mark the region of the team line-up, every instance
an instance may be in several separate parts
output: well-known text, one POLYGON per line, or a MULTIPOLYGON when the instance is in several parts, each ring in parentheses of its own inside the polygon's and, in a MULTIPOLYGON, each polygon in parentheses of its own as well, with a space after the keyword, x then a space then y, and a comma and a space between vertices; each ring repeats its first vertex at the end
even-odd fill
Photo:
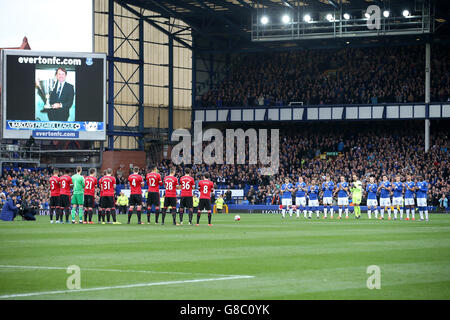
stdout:
MULTIPOLYGON (((116 185, 116 179, 112 175, 113 170, 109 167, 98 181, 96 168, 91 168, 87 177, 81 176, 82 168, 77 166, 76 174, 70 176, 72 170, 66 169, 63 175, 59 176, 59 170, 55 169, 49 180, 50 188, 50 222, 62 223, 65 214, 65 223, 69 223, 69 217, 72 216, 72 223, 78 223, 76 217, 78 212, 79 223, 92 223, 92 217, 95 205, 95 194, 98 186, 100 190, 100 195, 98 217, 98 222, 103 224, 107 223, 120 224, 117 220, 116 216, 114 196, 116 185)), ((147 209, 147 223, 150 224, 150 216, 153 212, 155 216, 155 223, 159 224, 159 216, 162 212, 162 225, 164 224, 166 213, 171 213, 174 225, 182 224, 185 209, 189 217, 189 224, 193 223, 193 192, 195 185, 195 180, 190 175, 190 168, 185 168, 185 175, 178 180, 175 176, 176 170, 172 169, 169 175, 162 179, 155 165, 145 177, 148 186, 147 209), (177 189, 181 189, 181 197, 179 213, 180 224, 176 221, 177 189), (164 183, 165 189, 164 205, 161 209, 159 189, 164 183)), ((138 224, 144 224, 141 219, 143 209, 142 188, 145 184, 144 179, 139 173, 139 167, 133 167, 133 173, 129 175, 130 193, 128 213, 128 225, 133 213, 137 212, 138 224)), ((199 181, 198 186, 200 195, 197 210, 197 218, 196 225, 199 225, 201 213, 208 213, 208 225, 211 226, 211 194, 214 189, 214 184, 209 179, 209 173, 203 173, 203 180, 199 181)))
MULTIPOLYGON (((330 218, 333 218, 334 210, 332 206, 333 200, 337 195, 338 214, 338 219, 341 219, 343 210, 347 219, 349 212, 349 197, 351 197, 354 206, 355 218, 359 219, 361 215, 360 205, 362 200, 363 188, 362 182, 354 174, 352 183, 345 182, 345 176, 340 176, 340 181, 336 184, 332 181, 328 174, 321 187, 312 178, 310 186, 304 182, 302 177, 299 177, 294 187, 289 178, 285 178, 285 182, 281 187, 281 199, 282 217, 284 218, 288 209, 291 218, 294 210, 296 210, 297 219, 302 211, 305 219, 309 210, 309 219, 314 211, 319 219, 319 195, 322 194, 323 214, 323 218, 327 219, 328 209, 330 210, 330 218), (295 205, 292 204, 293 193, 295 196, 295 205), (308 207, 306 204, 308 198, 308 207)), ((394 182, 390 182, 385 174, 378 185, 373 176, 370 177, 365 189, 367 196, 368 218, 371 219, 373 210, 375 218, 384 219, 385 210, 387 210, 389 221, 391 218, 391 211, 393 207, 394 219, 396 220, 399 212, 402 220, 405 207, 406 209, 406 220, 410 219, 415 220, 414 199, 415 197, 421 221, 429 219, 427 203, 428 183, 418 177, 419 181, 414 182, 411 175, 407 175, 405 183, 401 181, 402 177, 397 175, 394 182), (380 217, 378 218, 378 204, 377 197, 378 193, 380 202, 380 217)))
MULTIPOLYGON (((49 182, 51 194, 50 205, 50 222, 62 223, 64 215, 67 224, 71 213, 73 223, 77 223, 76 216, 78 212, 79 223, 92 223, 92 217, 95 205, 95 194, 98 186, 100 190, 100 196, 98 218, 99 223, 107 223, 120 224, 116 218, 114 195, 116 186, 116 181, 112 174, 112 168, 105 170, 103 177, 97 180, 97 170, 93 168, 89 170, 89 176, 85 177, 81 176, 82 168, 78 166, 76 175, 70 176, 70 169, 66 169, 63 175, 59 176, 59 170, 55 169, 49 182)), ((354 174, 352 183, 346 182, 344 176, 340 176, 340 181, 336 185, 327 174, 326 180, 320 187, 313 178, 308 186, 300 176, 294 186, 289 178, 285 178, 285 182, 281 187, 281 209, 283 219, 288 211, 291 218, 295 209, 298 219, 302 211, 304 217, 311 219, 313 212, 320 218, 319 196, 322 196, 323 212, 323 218, 327 219, 329 210, 331 220, 334 216, 333 200, 337 195, 338 219, 342 219, 342 212, 347 219, 349 215, 349 197, 354 207, 355 218, 359 219, 361 215, 360 205, 362 200, 363 188, 362 182, 354 174), (295 205, 293 205, 293 196, 295 196, 295 205)), ((407 175, 405 183, 401 181, 402 177, 397 175, 394 182, 390 182, 385 174, 381 183, 376 184, 374 176, 370 177, 365 189, 367 196, 368 218, 372 219, 372 210, 376 219, 384 219, 384 214, 386 210, 390 221, 393 208, 394 219, 402 218, 406 210, 406 220, 415 220, 415 197, 421 220, 429 221, 427 202, 428 184, 425 180, 413 182, 411 175, 407 175), (380 202, 380 215, 378 218, 378 193, 380 202)), ((178 180, 175 169, 171 170, 169 175, 162 179, 155 165, 145 177, 148 187, 147 205, 146 212, 149 225, 151 213, 155 214, 155 223, 159 224, 159 216, 162 212, 162 224, 164 224, 166 214, 171 212, 174 225, 178 225, 176 220, 177 206, 177 189, 181 189, 181 197, 179 208, 179 223, 183 224, 183 215, 186 211, 191 225, 194 211, 193 191, 195 187, 195 179, 191 177, 189 168, 184 168, 185 174, 178 180), (165 199, 162 207, 160 201, 159 188, 164 184, 165 190, 165 199)), ((143 224, 141 217, 143 209, 142 188, 145 184, 144 179, 139 173, 139 168, 134 166, 133 173, 129 175, 130 194, 128 212, 128 223, 130 223, 132 215, 136 211, 139 224, 143 224)), ((197 226, 202 213, 208 213, 208 225, 211 225, 211 194, 214 189, 214 184, 209 179, 209 173, 203 173, 203 179, 198 184, 200 196, 197 213, 197 226)))

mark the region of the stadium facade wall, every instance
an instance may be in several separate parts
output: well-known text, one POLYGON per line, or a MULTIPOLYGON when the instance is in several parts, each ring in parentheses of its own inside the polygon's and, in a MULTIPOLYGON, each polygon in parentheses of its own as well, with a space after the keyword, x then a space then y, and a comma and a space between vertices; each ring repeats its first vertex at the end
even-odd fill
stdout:
POLYGON ((142 168, 146 166, 146 155, 144 151, 128 151, 125 150, 121 151, 105 151, 103 154, 103 160, 101 170, 102 171, 108 168, 113 168, 114 172, 118 169, 120 165, 124 165, 126 170, 130 169, 130 164, 142 168))

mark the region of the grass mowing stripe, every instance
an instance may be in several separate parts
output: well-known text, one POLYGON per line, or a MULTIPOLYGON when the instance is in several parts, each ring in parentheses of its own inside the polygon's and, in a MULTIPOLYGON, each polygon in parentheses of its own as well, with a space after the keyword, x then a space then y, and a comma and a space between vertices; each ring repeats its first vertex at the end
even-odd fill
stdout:
MULTIPOLYGON (((88 268, 80 267, 80 270, 85 271, 89 271, 112 272, 120 272, 143 273, 166 274, 194 275, 198 275, 221 276, 241 276, 248 277, 245 275, 234 275, 220 274, 200 273, 178 272, 166 271, 162 271, 140 270, 130 270, 110 269, 92 268, 88 268)), ((33 269, 56 270, 67 270, 67 267, 60 267, 38 266, 24 266, 4 265, 0 265, 0 268, 8 268, 29 269, 33 269)))

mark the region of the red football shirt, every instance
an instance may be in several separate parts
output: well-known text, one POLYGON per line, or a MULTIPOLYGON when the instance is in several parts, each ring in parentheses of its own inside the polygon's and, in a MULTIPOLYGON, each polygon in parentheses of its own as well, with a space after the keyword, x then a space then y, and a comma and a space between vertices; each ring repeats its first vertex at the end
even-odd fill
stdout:
POLYGON ((95 188, 97 184, 97 178, 92 176, 88 176, 86 177, 85 178, 85 185, 84 194, 87 195, 94 196, 95 194, 95 188))
POLYGON ((59 196, 60 194, 60 178, 57 176, 53 176, 49 179, 51 196, 59 196))
POLYGON ((101 178, 99 182, 103 195, 101 195, 106 197, 110 196, 114 196, 114 194, 115 190, 114 190, 116 183, 115 177, 111 176, 105 176, 101 178))
POLYGON ((148 186, 148 192, 155 192, 159 193, 159 186, 162 186, 163 182, 159 173, 153 172, 147 174, 146 178, 148 186))
POLYGON ((70 197, 71 193, 72 179, 71 177, 67 175, 64 175, 60 177, 60 195, 69 195, 70 197))
POLYGON ((195 185, 195 181, 193 177, 189 176, 184 176, 180 178, 181 192, 181 197, 192 197, 192 191, 195 185))
POLYGON ((168 176, 164 178, 165 190, 165 197, 176 197, 176 187, 178 184, 178 180, 176 177, 172 176, 168 176))
POLYGON ((210 199, 211 197, 211 193, 214 188, 214 185, 212 181, 208 180, 201 180, 199 183, 200 200, 201 199, 210 199))
POLYGON ((137 194, 141 195, 142 193, 141 183, 143 182, 143 179, 141 175, 132 173, 134 174, 129 175, 128 180, 130 184, 131 194, 137 194))

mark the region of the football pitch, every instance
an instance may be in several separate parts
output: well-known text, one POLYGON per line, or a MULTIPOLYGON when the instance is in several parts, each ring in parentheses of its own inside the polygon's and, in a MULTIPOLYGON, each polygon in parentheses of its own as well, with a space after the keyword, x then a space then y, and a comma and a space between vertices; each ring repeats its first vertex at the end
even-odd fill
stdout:
POLYGON ((126 215, 119 216, 120 225, 50 224, 48 216, 37 216, 37 222, 18 221, 0 223, 0 299, 115 299, 188 300, 269 299, 279 300, 300 299, 450 299, 450 215, 430 214, 430 222, 408 221, 369 220, 364 212, 361 219, 326 220, 286 218, 282 220, 280 215, 264 214, 241 214, 241 221, 233 221, 234 214, 213 214, 213 226, 207 226, 207 216, 202 216, 199 227, 187 225, 173 226, 171 216, 167 216, 165 226, 152 224, 137 225, 135 215, 131 225, 126 225, 126 215), (375 281, 379 281, 379 288, 368 289, 375 281))

